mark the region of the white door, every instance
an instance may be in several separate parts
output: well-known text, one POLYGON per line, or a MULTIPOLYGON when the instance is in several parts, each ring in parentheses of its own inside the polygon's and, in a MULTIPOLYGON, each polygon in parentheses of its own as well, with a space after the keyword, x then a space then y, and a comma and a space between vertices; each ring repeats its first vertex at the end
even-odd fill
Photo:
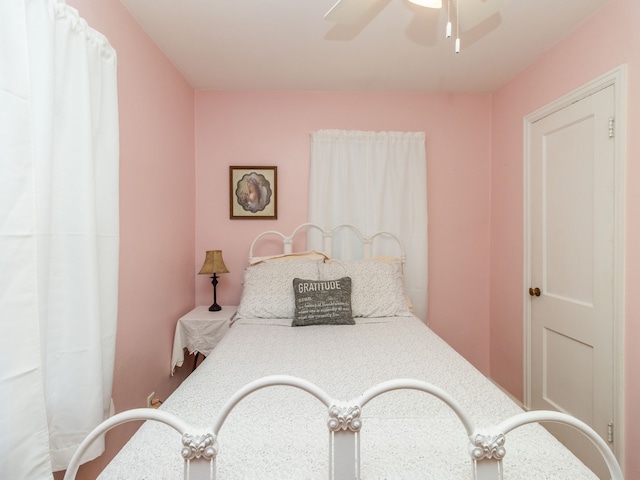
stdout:
MULTIPOLYGON (((614 417, 614 335, 615 143, 613 139, 612 121, 615 110, 615 86, 610 86, 535 122, 531 127, 530 147, 530 286, 530 408, 558 410, 576 416, 594 428, 605 440, 612 441, 611 430, 614 417)), ((570 428, 555 426, 548 428, 603 478, 609 478, 589 443, 570 428)))

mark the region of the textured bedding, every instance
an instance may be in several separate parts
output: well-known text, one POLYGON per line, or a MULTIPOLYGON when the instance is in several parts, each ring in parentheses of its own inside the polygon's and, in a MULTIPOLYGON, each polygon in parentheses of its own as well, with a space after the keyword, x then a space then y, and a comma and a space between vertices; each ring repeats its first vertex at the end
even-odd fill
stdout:
MULTIPOLYGON (((322 325, 291 327, 291 320, 242 319, 235 322, 230 331, 211 354, 163 404, 162 409, 177 415, 189 424, 206 427, 211 425, 224 402, 246 383, 268 375, 281 374, 297 376, 314 383, 338 400, 348 401, 380 382, 396 378, 412 378, 432 383, 449 393, 462 405, 478 427, 493 425, 522 411, 515 403, 415 317, 388 317, 384 318, 356 318, 356 325, 322 325)), ((327 479, 329 450, 326 408, 310 395, 292 387, 278 386, 258 391, 243 400, 228 417, 219 434, 218 472, 221 479, 327 479)), ((361 479, 406 479, 463 480, 471 478, 471 465, 464 428, 450 410, 438 400, 423 393, 407 390, 385 394, 363 408, 361 440, 361 479)), ((507 435, 504 479, 542 479, 567 480, 596 479, 594 475, 539 425, 527 425, 507 435)), ((146 422, 105 470, 99 479, 181 479, 183 464, 180 455, 180 435, 165 425, 146 422)))

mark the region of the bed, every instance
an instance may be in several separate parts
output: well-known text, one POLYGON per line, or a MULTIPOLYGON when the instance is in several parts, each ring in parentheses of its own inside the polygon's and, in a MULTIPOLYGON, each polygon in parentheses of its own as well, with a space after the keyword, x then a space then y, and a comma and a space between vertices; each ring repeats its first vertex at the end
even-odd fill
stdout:
MULTIPOLYGON (((213 351, 158 410, 138 409, 113 416, 87 438, 86 443, 123 422, 139 419, 148 420, 102 472, 100 479, 276 479, 416 479, 461 480, 539 479, 572 480, 598 478, 536 421, 545 420, 568 423, 590 438, 603 455, 614 479, 623 479, 620 467, 604 442, 591 429, 576 419, 556 412, 525 412, 414 315, 403 288, 404 251, 394 235, 384 232, 368 237, 352 226, 344 225, 328 230, 307 223, 288 235, 267 231, 252 242, 238 313, 229 332, 213 351), (362 241, 362 259, 335 259, 331 255, 334 232, 347 228, 362 241), (293 253, 294 236, 310 230, 322 232, 323 250, 293 253), (259 258, 255 254, 256 245, 274 235, 284 244, 282 253, 259 258), (372 258, 372 244, 383 236, 398 244, 396 255, 372 258)), ((64 478, 74 478, 78 453, 64 478)))

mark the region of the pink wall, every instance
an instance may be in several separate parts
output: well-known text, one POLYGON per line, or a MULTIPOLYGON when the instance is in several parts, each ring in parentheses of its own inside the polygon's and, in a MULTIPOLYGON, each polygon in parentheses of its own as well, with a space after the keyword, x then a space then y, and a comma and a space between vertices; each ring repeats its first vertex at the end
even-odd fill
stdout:
POLYGON ((640 299, 634 292, 640 278, 640 254, 636 246, 640 244, 640 191, 635 184, 640 175, 640 139, 634 134, 640 127, 640 91, 638 87, 640 64, 640 29, 640 3, 635 0, 613 0, 607 6, 516 78, 494 93, 492 104, 492 208, 491 233, 491 376, 519 399, 523 396, 522 304, 523 280, 523 153, 523 117, 621 64, 628 64, 628 122, 626 216, 626 298, 625 331, 626 345, 625 358, 626 450, 626 478, 640 478, 640 458, 632 453, 640 447, 640 431, 633 427, 640 424, 640 416, 634 407, 640 403, 640 353, 634 342, 640 337, 640 299))
MULTIPOLYGON (((309 173, 310 131, 329 128, 336 129, 425 131, 428 168, 429 263, 429 322, 431 327, 482 371, 488 374, 488 319, 490 175, 490 114, 489 95, 448 95, 334 92, 255 92, 199 91, 196 96, 196 264, 193 268, 197 271, 207 249, 221 249, 230 273, 223 275, 218 286, 218 303, 237 304, 241 291, 242 271, 246 265, 250 243, 256 234, 267 229, 277 229, 287 233, 306 220, 309 173), (229 220, 229 165, 276 165, 278 169, 278 220, 229 220)), ((196 281, 196 304, 210 304, 213 295, 209 277, 203 276, 196 281)))
MULTIPOLYGON (((194 202, 194 91, 119 2, 112 0, 68 0, 68 4, 76 8, 92 27, 106 35, 118 53, 118 77, 120 120, 120 230, 121 234, 120 253, 119 308, 113 397, 117 411, 146 406, 146 397, 154 390, 160 398, 166 398, 182 379, 178 376, 169 378, 171 351, 176 319, 194 306, 195 280, 193 272, 195 219, 194 202)), ((79 479, 93 479, 138 426, 122 426, 107 435, 107 454, 81 468, 79 479)))

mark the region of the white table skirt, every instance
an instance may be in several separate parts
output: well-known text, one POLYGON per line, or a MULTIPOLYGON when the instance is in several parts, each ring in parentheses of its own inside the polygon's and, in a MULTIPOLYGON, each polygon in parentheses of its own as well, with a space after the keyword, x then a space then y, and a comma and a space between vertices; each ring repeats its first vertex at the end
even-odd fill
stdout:
POLYGON ((175 368, 184 365, 184 348, 186 347, 190 354, 200 353, 207 357, 228 331, 231 319, 237 307, 223 306, 219 312, 210 312, 207 306, 198 306, 178 320, 175 333, 171 366, 171 374, 173 375, 175 368))

